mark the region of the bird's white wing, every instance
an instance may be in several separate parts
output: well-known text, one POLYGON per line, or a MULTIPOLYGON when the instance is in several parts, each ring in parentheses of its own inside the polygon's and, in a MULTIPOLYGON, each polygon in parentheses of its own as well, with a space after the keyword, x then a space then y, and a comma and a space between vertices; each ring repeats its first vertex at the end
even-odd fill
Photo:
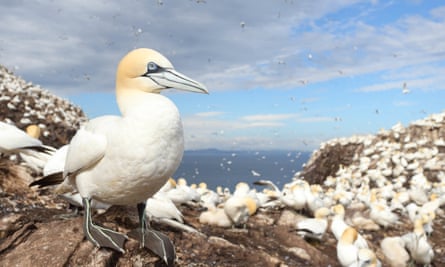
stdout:
POLYGON ((46 176, 57 173, 63 173, 65 167, 65 163, 69 146, 70 145, 65 145, 56 150, 48 160, 45 165, 43 169, 43 175, 46 176))
POLYGON ((18 149, 29 147, 35 147, 42 146, 41 141, 30 136, 23 131, 16 127, 0 121, 0 149, 2 148, 6 151, 12 151, 18 149))
POLYGON ((69 146, 65 163, 64 173, 64 177, 88 168, 95 164, 104 156, 107 144, 107 140, 105 135, 95 133, 90 131, 86 129, 80 129, 75 135, 71 141, 69 146))

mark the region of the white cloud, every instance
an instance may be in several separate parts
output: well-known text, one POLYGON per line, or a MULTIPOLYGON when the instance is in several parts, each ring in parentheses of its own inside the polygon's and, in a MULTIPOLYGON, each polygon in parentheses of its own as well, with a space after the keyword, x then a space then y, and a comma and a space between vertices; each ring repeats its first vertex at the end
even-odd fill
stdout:
POLYGON ((385 3, 362 4, 364 13, 340 20, 319 20, 327 15, 363 1, 306 1, 258 2, 254 1, 210 2, 199 4, 193 1, 165 2, 161 6, 154 1, 101 2, 73 1, 56 2, 44 1, 37 3, 19 2, 12 6, 3 6, 1 12, 4 26, 0 31, 1 41, 0 62, 9 66, 18 66, 22 76, 53 90, 66 90, 76 87, 78 91, 105 90, 114 90, 113 79, 116 63, 125 52, 136 46, 149 46, 158 49, 171 58, 175 66, 208 85, 213 90, 234 90, 260 87, 273 88, 289 88, 301 86, 301 79, 313 83, 334 79, 344 75, 356 75, 397 69, 403 66, 445 60, 445 25, 440 18, 443 8, 437 8, 431 11, 434 20, 418 16, 405 16, 396 22, 380 28, 367 24, 363 19, 385 7, 385 3), (79 78, 86 74, 92 77, 88 83, 79 78), (309 53, 314 57, 309 61, 307 57, 309 53), (247 25, 240 27, 241 20, 247 25))
MULTIPOLYGON (((375 25, 370 21, 396 2, 346 0, 324 1, 319 0, 277 1, 207 1, 199 4, 194 1, 165 1, 159 6, 156 1, 80 1, 43 1, 10 1, 6 4, 0 4, 0 14, 4 27, 0 27, 0 63, 10 67, 18 66, 16 72, 25 79, 41 85, 59 95, 114 91, 114 74, 118 60, 128 51, 135 47, 149 47, 159 50, 169 58, 178 70, 203 83, 213 92, 227 90, 235 91, 262 88, 273 90, 299 88, 306 90, 305 84, 335 81, 339 78, 356 77, 358 81, 363 76, 371 74, 377 79, 370 84, 357 88, 355 92, 378 92, 388 90, 401 90, 405 81, 413 94, 418 90, 438 90, 444 86, 445 35, 444 7, 439 7, 422 16, 407 13, 397 19, 375 25), (336 11, 347 11, 339 15, 336 11)), ((327 116, 299 115, 287 110, 277 114, 235 115, 219 107, 217 111, 197 113, 183 119, 188 145, 199 147, 209 144, 246 146, 272 143, 283 146, 294 139, 311 143, 317 140, 312 137, 282 134, 281 138, 272 139, 240 133, 244 131, 267 132, 288 127, 290 123, 330 122, 334 119, 327 116), (224 118, 226 114, 239 117, 229 120, 224 118)), ((321 105, 324 97, 306 92, 294 97, 295 102, 301 104, 316 102, 321 105)), ((335 85, 325 90, 338 90, 335 85)), ((393 104, 403 105, 404 101, 393 104)))

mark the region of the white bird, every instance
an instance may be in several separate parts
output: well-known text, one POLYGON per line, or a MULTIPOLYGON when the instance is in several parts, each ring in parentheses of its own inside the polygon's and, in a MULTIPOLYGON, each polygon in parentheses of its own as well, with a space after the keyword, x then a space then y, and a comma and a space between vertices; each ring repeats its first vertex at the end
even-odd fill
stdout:
MULTIPOLYGON (((343 234, 346 229, 350 228, 350 226, 346 223, 344 219, 345 215, 345 210, 343 206, 344 205, 338 204, 332 207, 331 208, 333 214, 334 212, 334 215, 332 219, 330 229, 331 231, 334 235, 337 240, 339 240, 343 234)), ((363 236, 358 233, 356 238, 355 241, 355 245, 359 248, 369 248, 368 244, 366 240, 363 236)))
MULTIPOLYGON (((143 48, 130 51, 119 63, 116 76, 116 98, 122 116, 102 116, 89 121, 71 140, 64 168, 64 184, 72 184, 81 195, 85 209, 84 220, 84 231, 86 238, 99 247, 108 247, 124 253, 123 245, 127 237, 117 232, 95 225, 92 221, 90 207, 92 198, 111 204, 125 205, 138 204, 138 209, 141 227, 141 246, 151 246, 156 251, 171 250, 160 255, 168 265, 174 261, 174 248, 167 236, 146 227, 145 218, 145 201, 162 187, 176 170, 180 163, 183 155, 184 145, 182 124, 178 110, 173 102, 159 93, 165 89, 172 88, 193 92, 208 93, 203 85, 175 71, 170 61, 156 51, 143 48)), ((46 185, 44 178, 33 185, 46 185)))
POLYGON ((255 181, 253 184, 257 185, 266 186, 271 190, 276 192, 277 194, 281 194, 281 191, 279 189, 272 181, 268 180, 257 180, 259 181, 255 181))
POLYGON ((354 228, 348 226, 343 233, 337 243, 337 257, 341 265, 345 267, 353 266, 357 266, 359 249, 354 243, 355 243, 357 239, 358 233, 354 228))
POLYGON ((296 223, 296 230, 298 234, 305 238, 315 239, 318 240, 322 240, 327 228, 328 224, 328 219, 326 218, 330 215, 330 211, 327 207, 323 207, 315 210, 315 218, 310 218, 304 219, 296 223))
POLYGON ((179 222, 183 223, 183 216, 171 199, 162 191, 159 191, 146 201, 146 208, 145 212, 149 220, 157 220, 165 218, 173 219, 179 222))
POLYGON ((146 207, 145 211, 146 215, 150 221, 154 221, 168 225, 178 229, 183 230, 189 232, 199 232, 191 226, 184 224, 183 216, 174 203, 163 191, 159 191, 146 201, 146 207))
POLYGON ((208 206, 216 206, 222 202, 223 200, 220 196, 219 194, 212 190, 208 190, 201 194, 200 198, 200 202, 201 206, 207 207, 208 206))
POLYGON ((260 177, 262 175, 256 171, 252 169, 251 172, 252 176, 256 177, 260 177))
POLYGON ((382 266, 381 262, 377 259, 376 254, 371 250, 367 248, 363 248, 358 250, 358 261, 356 266, 363 267, 380 267, 382 266))
POLYGON ((248 220, 256 211, 258 207, 256 201, 251 197, 247 195, 245 196, 238 196, 234 195, 228 199, 224 204, 224 210, 227 215, 231 220, 235 226, 245 226, 248 220))
POLYGON ((256 185, 267 186, 267 188, 263 189, 263 191, 257 193, 257 197, 259 201, 259 207, 266 208, 271 207, 273 208, 281 205, 282 201, 281 202, 282 196, 281 192, 279 189, 272 181, 268 180, 259 180, 252 183, 256 185))
POLYGON ((45 165, 43 169, 43 175, 45 176, 63 174, 64 167, 69 145, 64 145, 55 151, 48 160, 45 165))
POLYGON ((287 206, 299 211, 305 208, 306 208, 307 202, 306 195, 306 191, 309 186, 307 182, 303 180, 298 180, 296 181, 295 181, 290 184, 286 184, 283 189, 282 192, 282 197, 281 199, 283 203, 287 206))
POLYGON ((186 180, 183 178, 179 178, 177 182, 176 183, 176 187, 166 191, 166 196, 172 200, 176 205, 192 203, 193 202, 199 202, 200 198, 200 196, 196 189, 192 188, 188 186, 186 180))
MULTIPOLYGON (((68 152, 69 145, 64 145, 55 151, 51 156, 46 163, 43 168, 43 176, 50 180, 53 179, 57 181, 58 180, 62 179, 66 157, 68 152)), ((69 191, 58 196, 60 197, 72 205, 76 207, 83 207, 82 198, 75 188, 70 185, 63 191, 69 191)), ((101 210, 107 210, 111 205, 92 199, 91 204, 91 208, 101 210)))
POLYGON ((415 221, 414 226, 414 231, 406 234, 402 236, 406 248, 409 252, 413 261, 418 264, 429 265, 434 257, 434 251, 428 240, 424 230, 424 223, 429 222, 424 218, 420 218, 415 221))
POLYGON ((43 167, 50 156, 55 150, 49 146, 45 146, 38 138, 40 134, 40 128, 34 124, 27 127, 27 132, 23 131, 15 126, 4 122, 0 122, 0 153, 6 155, 19 154, 26 164, 34 170, 38 172, 42 171, 43 167))
POLYGON ((407 83, 405 82, 404 81, 403 86, 402 93, 405 94, 411 93, 410 92, 410 91, 407 86, 407 83))
POLYGON ((385 257, 389 264, 393 267, 406 267, 410 257, 408 253, 405 249, 405 242, 399 235, 394 237, 385 237, 381 242, 380 246, 385 257))
POLYGON ((372 203, 370 209, 370 218, 376 222, 378 224, 384 227, 385 228, 393 225, 397 223, 399 219, 398 215, 392 212, 389 207, 384 204, 380 203, 372 203))
POLYGON ((199 217, 199 222, 202 224, 207 224, 213 226, 228 228, 232 226, 233 224, 232 220, 229 217, 226 213, 223 207, 221 207, 209 206, 207 211, 202 212, 199 217))
POLYGON ((0 153, 7 154, 17 153, 21 151, 29 149, 29 150, 46 151, 46 148, 44 148, 42 142, 36 138, 31 136, 25 132, 13 125, 0 121, 0 153))

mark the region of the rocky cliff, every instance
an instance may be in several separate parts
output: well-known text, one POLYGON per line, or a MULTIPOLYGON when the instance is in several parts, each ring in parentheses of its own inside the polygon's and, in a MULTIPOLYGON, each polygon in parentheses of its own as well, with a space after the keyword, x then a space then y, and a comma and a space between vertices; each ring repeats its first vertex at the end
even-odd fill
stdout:
POLYGON ((21 129, 25 129, 29 125, 34 124, 38 125, 42 130, 42 134, 41 139, 44 144, 55 147, 59 147, 69 141, 81 124, 86 121, 86 117, 82 110, 65 99, 56 96, 36 85, 25 81, 15 75, 5 67, 0 65, 0 120, 5 122, 12 123, 21 129))

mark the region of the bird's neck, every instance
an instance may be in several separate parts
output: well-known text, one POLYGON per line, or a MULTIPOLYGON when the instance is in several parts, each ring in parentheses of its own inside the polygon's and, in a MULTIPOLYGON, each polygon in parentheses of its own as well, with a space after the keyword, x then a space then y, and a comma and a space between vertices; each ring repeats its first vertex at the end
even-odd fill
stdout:
POLYGON ((116 91, 116 95, 117 103, 123 117, 142 115, 147 115, 145 114, 140 114, 141 110, 153 107, 157 102, 157 98, 163 98, 158 94, 147 93, 136 89, 126 89, 125 91, 119 90, 116 91))

